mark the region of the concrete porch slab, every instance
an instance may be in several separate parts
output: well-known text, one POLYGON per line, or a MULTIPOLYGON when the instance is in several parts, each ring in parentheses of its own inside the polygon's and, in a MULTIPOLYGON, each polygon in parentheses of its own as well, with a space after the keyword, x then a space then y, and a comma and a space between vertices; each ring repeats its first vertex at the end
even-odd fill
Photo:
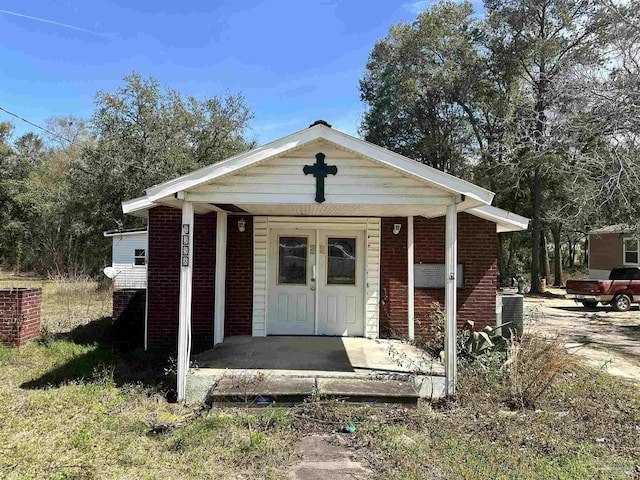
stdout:
POLYGON ((352 337, 286 336, 252 337, 246 336, 228 337, 221 345, 194 356, 192 360, 198 368, 223 371, 230 370, 268 370, 293 375, 297 372, 305 376, 313 372, 321 372, 331 374, 369 375, 378 373, 402 373, 436 375, 445 375, 443 366, 420 349, 405 342, 394 340, 377 340, 352 337))
POLYGON ((341 379, 337 378, 318 378, 317 383, 319 394, 331 397, 341 397, 349 399, 382 401, 380 400, 391 399, 408 403, 416 403, 419 396, 412 382, 405 381, 391 380, 341 379))
POLYGON ((332 337, 231 337, 213 349, 194 356, 193 361, 196 367, 190 369, 187 379, 187 401, 239 400, 263 396, 275 401, 299 401, 312 395, 315 389, 323 395, 361 401, 383 402, 388 401, 415 403, 418 398, 438 399, 444 394, 443 366, 415 346, 399 341, 332 337))

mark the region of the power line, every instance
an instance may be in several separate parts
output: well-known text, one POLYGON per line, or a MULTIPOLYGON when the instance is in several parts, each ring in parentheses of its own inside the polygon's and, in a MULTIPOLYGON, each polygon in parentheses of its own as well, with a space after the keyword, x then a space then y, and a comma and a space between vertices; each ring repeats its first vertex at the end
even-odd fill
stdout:
POLYGON ((123 162, 129 166, 141 170, 146 170, 142 167, 130 162, 124 162, 122 159, 117 159, 84 143, 81 145, 72 140, 39 125, 23 117, 0 106, 0 110, 28 124, 33 126, 54 137, 61 139, 71 145, 77 146, 92 151, 92 152, 110 159, 116 162, 123 162))
POLYGON ((64 137, 63 136, 52 131, 35 123, 30 121, 23 117, 0 106, 0 110, 1 110, 10 115, 20 120, 41 130, 48 134, 61 139, 69 143, 73 143, 71 140, 64 137))

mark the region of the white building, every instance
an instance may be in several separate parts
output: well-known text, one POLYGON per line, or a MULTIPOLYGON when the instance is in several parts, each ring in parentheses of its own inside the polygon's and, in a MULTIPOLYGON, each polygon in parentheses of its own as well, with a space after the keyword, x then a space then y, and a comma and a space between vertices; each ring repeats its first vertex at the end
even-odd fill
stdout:
POLYGON ((113 279, 115 288, 147 288, 147 264, 148 236, 146 228, 115 231, 107 231, 103 233, 105 237, 112 237, 112 267, 116 273, 113 279))

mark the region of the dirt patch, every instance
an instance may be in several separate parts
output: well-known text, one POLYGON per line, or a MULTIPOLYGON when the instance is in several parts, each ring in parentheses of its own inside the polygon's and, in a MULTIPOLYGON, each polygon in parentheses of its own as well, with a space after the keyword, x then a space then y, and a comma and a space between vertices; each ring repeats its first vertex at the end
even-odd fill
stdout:
POLYGON ((563 297, 565 290, 550 288, 548 296, 525 297, 525 310, 528 320, 525 328, 546 336, 558 336, 563 340, 568 351, 581 357, 589 364, 613 375, 640 382, 640 313, 636 305, 629 312, 616 312, 609 306, 599 306, 591 310, 563 297))

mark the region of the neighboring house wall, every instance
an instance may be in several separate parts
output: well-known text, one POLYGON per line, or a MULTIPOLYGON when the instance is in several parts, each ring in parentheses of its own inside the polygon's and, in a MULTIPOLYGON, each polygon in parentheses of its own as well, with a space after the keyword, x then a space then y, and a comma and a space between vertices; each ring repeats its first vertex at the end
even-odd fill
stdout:
MULTIPOLYGON (((495 313, 497 282, 498 235, 495 224, 465 213, 459 213, 458 218, 458 263, 464 266, 464 275, 465 287, 457 291, 458 316, 457 320, 458 328, 462 327, 467 320, 475 321, 476 330, 496 323, 495 313)), ((382 218, 381 271, 381 335, 389 337, 406 337, 408 328, 407 311, 407 223, 405 218, 382 218), (400 223, 403 227, 397 236, 392 233, 394 223, 400 223)), ((414 217, 414 248, 415 264, 426 263, 444 264, 445 234, 445 218, 428 219, 421 217, 414 217)), ((415 329, 416 335, 426 334, 429 326, 429 314, 433 301, 444 305, 444 289, 423 289, 415 288, 415 329)))
POLYGON ((115 288, 146 288, 147 280, 147 265, 135 265, 135 250, 144 250, 146 255, 148 244, 146 232, 133 234, 129 233, 112 237, 112 266, 116 271, 116 275, 113 280, 115 288))
POLYGON ((623 264, 623 235, 620 233, 605 233, 601 234, 589 234, 589 269, 591 278, 600 279, 604 279, 608 278, 610 270, 623 264))

